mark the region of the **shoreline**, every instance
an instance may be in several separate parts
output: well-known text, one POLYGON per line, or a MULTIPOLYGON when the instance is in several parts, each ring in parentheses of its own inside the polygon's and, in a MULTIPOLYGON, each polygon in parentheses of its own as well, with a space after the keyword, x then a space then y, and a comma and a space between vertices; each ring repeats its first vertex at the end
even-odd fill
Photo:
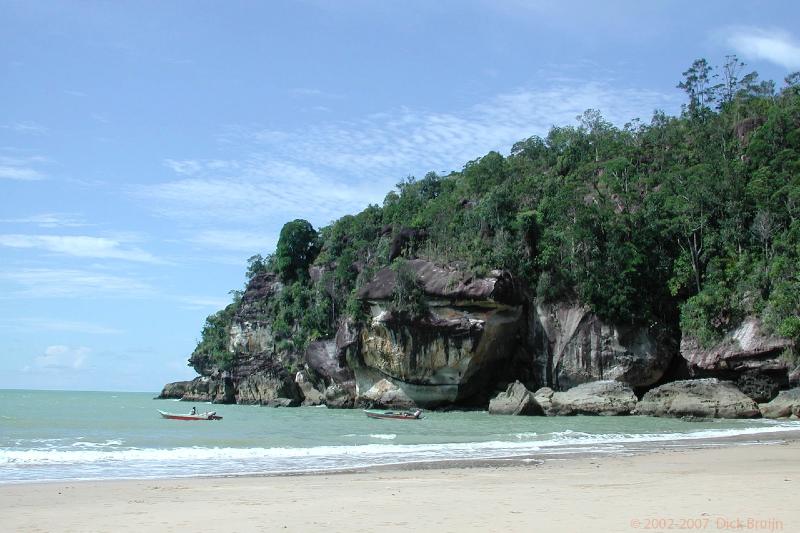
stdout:
POLYGON ((689 529, 710 531, 733 530, 734 520, 757 520, 760 526, 749 531, 792 531, 800 527, 794 496, 800 477, 800 434, 791 433, 762 442, 735 438, 720 442, 677 447, 659 446, 628 454, 534 457, 503 460, 418 464, 413 468, 393 466, 351 471, 249 476, 20 483, 0 485, 0 530, 93 531, 179 531, 193 526, 207 531, 306 530, 325 527, 327 531, 391 530, 411 527, 425 531, 543 530, 554 531, 619 531, 689 529))
POLYGON ((503 456, 406 461, 393 463, 288 471, 256 471, 236 473, 171 475, 146 477, 78 478, 0 481, 0 489, 7 486, 41 485, 67 483, 95 483, 185 480, 201 479, 205 480, 319 476, 425 470, 441 470, 471 468, 498 468, 541 464, 552 460, 565 461, 576 460, 584 458, 627 457, 674 451, 685 451, 722 448, 736 446, 763 446, 796 443, 800 446, 800 425, 795 429, 781 428, 775 431, 770 431, 721 436, 705 436, 693 438, 663 439, 645 441, 574 444, 562 447, 545 447, 537 452, 503 456))

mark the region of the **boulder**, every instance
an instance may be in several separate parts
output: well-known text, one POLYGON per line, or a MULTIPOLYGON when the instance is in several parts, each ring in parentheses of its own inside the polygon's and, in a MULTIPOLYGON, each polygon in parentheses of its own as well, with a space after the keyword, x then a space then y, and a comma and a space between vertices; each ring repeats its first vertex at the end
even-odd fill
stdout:
POLYGON ((279 407, 296 407, 299 405, 299 401, 295 398, 284 398, 280 397, 278 398, 270 399, 263 403, 265 406, 274 408, 279 407))
POLYGON ((550 414, 552 407, 552 398, 555 391, 549 387, 542 387, 537 390, 534 394, 534 399, 540 406, 545 414, 550 414))
POLYGON ((637 399, 631 388, 625 384, 617 381, 606 380, 582 384, 563 392, 556 392, 552 394, 549 415, 628 415, 636 407, 637 399))
POLYGON ((800 417, 800 388, 795 388, 785 391, 781 391, 773 400, 767 403, 758 406, 763 417, 768 418, 777 418, 800 417))
POLYGON ((788 377, 789 383, 793 386, 800 386, 800 364, 793 369, 793 370, 789 372, 788 377))
POLYGON ((399 386, 386 379, 382 379, 376 383, 362 395, 358 399, 359 403, 368 407, 398 409, 408 409, 416 407, 414 403, 399 386))
POLYGON ((303 371, 298 371, 295 377, 295 382, 300 390, 301 395, 303 399, 301 405, 306 406, 317 406, 325 403, 325 398, 324 394, 315 388, 303 371))
POLYGON ((677 349, 669 334, 656 327, 650 328, 618 325, 604 322, 587 307, 575 302, 559 302, 550 304, 538 303, 528 317, 528 343, 537 355, 534 362, 538 372, 546 383, 556 389, 565 390, 580 384, 594 381, 613 380, 626 383, 632 387, 648 387, 660 380, 672 361, 677 349))
POLYGON ((325 403, 328 408, 352 408, 354 405, 354 397, 348 390, 337 384, 332 384, 326 388, 324 393, 325 403))
POLYGON ((750 398, 739 390, 733 383, 712 378, 677 381, 665 384, 647 392, 636 407, 638 414, 654 416, 715 418, 747 418, 758 417, 760 413, 757 404, 750 398))
POLYGON ((534 398, 533 394, 522 384, 518 381, 508 385, 505 392, 500 393, 490 401, 488 410, 490 414, 509 415, 542 415, 543 411, 534 398))

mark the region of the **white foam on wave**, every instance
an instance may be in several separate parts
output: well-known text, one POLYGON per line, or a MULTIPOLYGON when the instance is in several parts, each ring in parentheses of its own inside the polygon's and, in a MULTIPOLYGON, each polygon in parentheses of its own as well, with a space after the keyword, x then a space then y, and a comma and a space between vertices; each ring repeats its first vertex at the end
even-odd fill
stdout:
POLYGON ((87 442, 83 441, 79 442, 75 442, 71 445, 72 447, 95 448, 102 448, 114 446, 121 446, 123 443, 123 441, 114 439, 115 440, 107 440, 101 443, 99 442, 87 442))
POLYGON ((371 434, 368 436, 375 439, 386 440, 392 440, 396 439, 397 435, 395 434, 371 434))
POLYGON ((271 448, 185 447, 166 449, 121 448, 113 446, 75 450, 0 450, 0 467, 45 465, 92 464, 97 466, 130 463, 145 465, 161 464, 188 465, 218 463, 222 465, 262 465, 265 469, 296 470, 299 464, 306 468, 328 468, 396 463, 398 457, 403 457, 403 462, 510 457, 540 452, 559 453, 575 447, 591 452, 598 445, 609 451, 624 444, 721 438, 734 436, 767 434, 800 429, 800 424, 787 423, 776 425, 733 429, 709 429, 686 433, 612 434, 588 434, 569 430, 551 434, 547 440, 465 442, 461 443, 407 444, 380 443, 343 446, 319 446, 304 448, 275 447, 271 448))

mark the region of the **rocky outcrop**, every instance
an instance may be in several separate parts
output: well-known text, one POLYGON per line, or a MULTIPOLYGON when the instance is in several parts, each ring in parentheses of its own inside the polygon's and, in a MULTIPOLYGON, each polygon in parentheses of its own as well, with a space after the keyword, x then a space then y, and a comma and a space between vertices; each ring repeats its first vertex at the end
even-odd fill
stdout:
POLYGON ((182 399, 191 386, 192 381, 179 381, 177 382, 167 383, 163 388, 160 394, 154 399, 182 399))
POLYGON ((414 403, 427 408, 448 404, 473 402, 486 404, 493 380, 501 381, 497 374, 507 367, 519 344, 518 336, 522 325, 523 291, 506 271, 493 271, 485 277, 476 277, 451 267, 444 267, 422 260, 406 261, 408 270, 424 293, 427 312, 426 316, 412 317, 392 311, 392 298, 397 282, 396 272, 390 268, 381 269, 357 294, 369 308, 371 317, 357 338, 346 338, 347 361, 354 372, 358 391, 363 391, 385 378, 400 387, 414 403))
POLYGON ((300 370, 295 377, 295 382, 299 389, 303 406, 317 406, 325 403, 325 397, 323 393, 316 389, 309 379, 306 373, 300 370))
POLYGON ((355 401, 354 396, 348 391, 337 384, 334 384, 327 387, 324 392, 325 403, 328 408, 353 408, 355 401))
POLYGON ((417 407, 414 403, 402 389, 395 384, 386 379, 382 379, 376 383, 368 390, 357 399, 360 405, 367 407, 394 409, 407 409, 417 407))
POLYGON ((539 405, 542 409, 545 414, 550 414, 552 410, 552 398, 555 392, 552 388, 548 387, 542 387, 537 390, 534 394, 534 399, 539 405))
POLYGON ((680 351, 683 358, 687 361, 691 374, 697 376, 710 376, 738 381, 741 390, 758 401, 768 401, 776 395, 779 389, 787 385, 789 380, 789 366, 782 356, 785 350, 792 346, 791 340, 766 333, 760 320, 754 317, 747 317, 739 326, 729 332, 723 340, 709 347, 702 347, 695 337, 685 336, 681 340, 680 351))
POLYGON ((236 391, 236 404, 249 404, 268 405, 279 398, 288 399, 291 404, 299 405, 302 400, 301 394, 299 389, 291 378, 286 372, 262 370, 245 376, 237 382, 236 391))
POLYGON ((509 384, 505 392, 500 393, 490 401, 488 411, 491 414, 508 415, 523 415, 527 416, 536 415, 542 415, 543 411, 534 398, 533 394, 523 385, 518 380, 513 383, 509 384))
POLYGON ((713 418, 752 418, 760 415, 757 404, 750 398, 739 390, 732 382, 720 381, 715 378, 677 381, 665 384, 647 392, 635 408, 638 414, 654 416, 713 418))
MULTIPOLYGON (((415 277, 426 295, 431 298, 466 302, 490 301, 497 304, 518 305, 524 302, 524 290, 510 273, 500 270, 494 270, 484 277, 477 277, 470 273, 454 267, 443 266, 421 259, 415 259, 404 262, 415 277)), ((358 297, 365 300, 388 300, 393 296, 397 280, 395 270, 387 267, 378 271, 372 280, 359 291, 358 297)))
POLYGON ((627 415, 633 411, 637 403, 637 398, 630 387, 617 381, 606 380, 582 384, 563 392, 556 392, 552 394, 547 414, 559 416, 568 415, 627 415))
POLYGON ((218 403, 231 403, 269 405, 286 404, 298 406, 304 397, 288 369, 297 365, 297 356, 289 352, 282 352, 277 347, 278 343, 266 314, 269 301, 283 290, 283 285, 273 273, 259 273, 250 280, 238 306, 227 327, 227 349, 230 354, 230 362, 223 369, 218 367, 218 363, 206 354, 196 351, 192 355, 189 362, 201 376, 192 381, 183 398, 198 401, 212 401, 218 403))
POLYGON ((350 338, 358 334, 351 332, 352 324, 344 323, 340 328, 336 339, 331 339, 311 342, 305 352, 305 363, 314 376, 323 383, 322 389, 335 383, 352 395, 355 396, 355 376, 347 361, 347 349, 354 340, 350 338))
POLYGON ((201 376, 189 381, 183 381, 166 384, 157 399, 177 399, 196 402, 229 403, 234 401, 234 391, 230 380, 219 374, 212 376, 201 376))
POLYGON ((785 391, 781 391, 773 400, 767 403, 758 406, 763 417, 768 418, 777 418, 800 417, 800 388, 795 388, 785 391))
POLYGON ((658 330, 639 327, 625 327, 603 322, 586 307, 576 303, 561 302, 552 304, 539 303, 529 317, 529 342, 535 351, 537 373, 544 378, 542 382, 555 389, 566 390, 579 384, 602 380, 613 380, 626 383, 635 388, 648 387, 660 380, 671 363, 675 350, 666 333, 658 330))

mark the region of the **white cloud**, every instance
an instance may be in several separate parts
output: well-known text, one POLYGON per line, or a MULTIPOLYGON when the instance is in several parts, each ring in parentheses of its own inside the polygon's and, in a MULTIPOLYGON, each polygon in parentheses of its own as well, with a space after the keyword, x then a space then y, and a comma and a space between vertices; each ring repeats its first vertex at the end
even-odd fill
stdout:
POLYGON ((203 309, 211 309, 216 310, 223 309, 232 302, 232 297, 225 298, 203 297, 190 297, 182 298, 181 301, 185 304, 183 308, 192 310, 203 309))
POLYGON ((751 60, 765 60, 779 65, 791 70, 800 69, 800 45, 788 32, 778 29, 768 29, 749 27, 736 27, 726 31, 728 44, 742 57, 751 60))
POLYGON ((45 177, 38 171, 30 168, 6 166, 0 166, 0 178, 22 181, 34 181, 43 179, 45 177))
POLYGON ((0 271, 0 281, 6 281, 20 288, 15 291, 4 291, 4 297, 53 298, 80 298, 113 297, 139 298, 156 296, 156 292, 150 285, 134 278, 109 274, 92 270, 35 268, 27 268, 18 270, 0 271))
POLYGON ((1 125, 2 129, 8 129, 21 134, 43 135, 49 133, 49 128, 33 121, 22 121, 1 125))
POLYGON ((343 98, 343 95, 329 92, 314 88, 306 88, 300 87, 298 88, 294 88, 289 90, 289 94, 294 97, 302 98, 303 97, 314 97, 334 99, 339 99, 343 98))
POLYGON ((25 157, 16 157, 0 156, 0 179, 7 179, 21 181, 35 181, 45 179, 45 175, 41 171, 36 168, 36 165, 47 161, 45 158, 39 156, 25 157))
POLYGON ((430 170, 446 172, 459 169, 467 162, 492 150, 508 152, 513 143, 535 134, 545 135, 551 126, 575 123, 575 117, 588 108, 600 109, 608 120, 620 125, 635 117, 649 117, 654 109, 675 106, 675 97, 652 91, 616 88, 601 82, 580 83, 563 80, 548 88, 522 88, 457 111, 447 113, 401 108, 355 120, 322 123, 302 130, 287 131, 241 126, 227 127, 220 140, 234 155, 224 160, 167 160, 165 164, 179 175, 177 179, 135 188, 132 193, 147 200, 150 206, 166 216, 193 220, 216 227, 228 223, 269 225, 273 227, 293 218, 306 218, 317 224, 324 224, 342 215, 363 209, 367 203, 380 203, 387 192, 406 175, 421 175, 430 170))
MULTIPOLYGON (((73 348, 62 345, 51 345, 46 348, 43 354, 34 359, 34 369, 44 371, 53 371, 78 370, 84 367, 91 351, 89 347, 79 347, 73 348)), ((29 372, 31 367, 27 367, 29 372)))
POLYGON ((43 228, 81 227, 89 226, 80 215, 68 213, 42 213, 25 217, 6 219, 0 219, 0 222, 4 223, 27 224, 33 224, 43 228))
POLYGON ((0 246, 16 248, 30 248, 77 257, 109 259, 116 259, 139 262, 154 263, 163 262, 150 253, 135 247, 127 247, 119 240, 103 237, 81 236, 46 235, 6 234, 0 236, 0 246))
MULTIPOLYGON (((198 175, 151 186, 136 188, 133 194, 148 199, 151 206, 163 214, 177 218, 186 218, 216 223, 231 222, 251 223, 270 220, 284 222, 290 218, 302 217, 325 223, 342 214, 363 207, 366 200, 375 200, 383 197, 361 184, 352 185, 339 180, 325 179, 309 168, 286 162, 256 158, 230 162, 238 170, 234 176, 218 176, 215 167, 221 166, 219 161, 213 161, 203 166, 198 175)), ((257 243, 268 243, 262 238, 257 238, 257 243)), ((385 193, 385 183, 378 188, 385 193)))
POLYGON ((212 248, 253 253, 260 251, 266 251, 274 249, 277 242, 277 238, 271 234, 233 230, 206 230, 193 234, 189 240, 193 243, 212 248))
POLYGON ((123 333, 119 329, 107 327, 102 325, 89 322, 58 319, 32 318, 20 318, 0 325, 7 328, 22 329, 28 331, 55 331, 62 332, 79 333, 91 335, 109 335, 123 333))
POLYGON ((178 174, 192 175, 198 172, 202 169, 202 165, 196 161, 188 160, 178 160, 168 159, 163 163, 174 172, 178 174))

